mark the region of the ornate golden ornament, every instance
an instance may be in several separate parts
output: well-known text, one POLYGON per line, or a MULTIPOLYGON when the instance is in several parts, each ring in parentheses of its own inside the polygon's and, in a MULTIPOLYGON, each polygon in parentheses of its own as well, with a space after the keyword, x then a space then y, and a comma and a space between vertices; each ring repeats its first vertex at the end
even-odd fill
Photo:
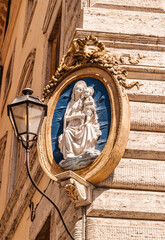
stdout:
POLYGON ((57 70, 47 86, 44 88, 43 97, 43 101, 50 98, 53 92, 58 85, 61 81, 61 77, 65 74, 81 66, 81 65, 89 63, 96 64, 105 68, 115 76, 119 82, 119 84, 125 88, 131 88, 136 85, 139 90, 139 88, 141 84, 137 81, 133 81, 133 82, 128 84, 126 81, 127 75, 127 71, 119 66, 122 64, 125 64, 125 59, 127 58, 129 63, 134 65, 139 63, 139 60, 143 58, 143 56, 138 55, 138 56, 135 60, 128 54, 123 55, 119 57, 115 55, 110 55, 106 52, 104 44, 102 42, 98 41, 96 37, 92 35, 89 36, 82 39, 77 39, 73 41, 71 46, 67 54, 63 57, 59 66, 57 70), (93 44, 93 49, 91 50, 90 51, 89 44, 93 44))
MULTIPOLYGON (((134 61, 129 55, 124 55, 119 57, 107 55, 105 49, 104 45, 93 36, 89 36, 88 38, 74 40, 67 54, 63 58, 61 64, 49 83, 44 90, 44 99, 48 105, 48 116, 44 121, 38 141, 38 147, 40 164, 47 175, 52 179, 57 181, 57 175, 61 174, 67 171, 68 169, 93 184, 99 183, 111 174, 118 164, 124 153, 127 144, 130 128, 130 114, 129 101, 124 89, 136 86, 139 88, 140 84, 136 81, 129 84, 126 81, 127 72, 118 65, 125 63, 124 62, 126 57, 131 64, 137 64, 141 58, 140 54, 134 61), (58 146, 61 149, 59 144, 65 128, 64 120, 69 104, 74 87, 79 80, 82 84, 85 80, 87 88, 95 88, 94 94, 97 95, 98 91, 102 91, 100 96, 95 103, 96 110, 101 133, 96 143, 94 151, 100 152, 92 162, 80 168, 67 168, 60 164, 68 158, 64 158, 58 160, 58 154, 64 153, 57 151, 58 146), (110 110, 110 120, 102 120, 99 114, 105 115, 103 112, 106 108, 106 115, 110 110), (104 105, 104 110, 102 111, 101 101, 105 102, 108 101, 108 105, 104 105), (59 117, 59 111, 61 115, 61 111, 63 111, 62 116, 59 117), (60 105, 62 100, 64 104, 60 105), (57 134, 53 134, 55 130, 57 134), (104 131, 106 128, 106 135, 104 131), (60 128, 63 126, 62 131, 60 128), (109 105, 110 107, 107 111, 109 105)), ((68 185, 66 189, 72 197, 72 199, 77 199, 75 186, 68 185)))

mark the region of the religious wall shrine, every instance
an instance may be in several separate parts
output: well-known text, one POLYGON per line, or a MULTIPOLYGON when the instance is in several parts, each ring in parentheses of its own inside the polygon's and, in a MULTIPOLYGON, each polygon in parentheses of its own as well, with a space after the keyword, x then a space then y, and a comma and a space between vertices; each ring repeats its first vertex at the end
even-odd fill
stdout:
POLYGON ((0 138, 0 239, 5 240, 155 240, 165 239, 165 106, 165 57, 164 53, 165 43, 165 7, 164 0, 89 0, 32 0, 5 0, 0 2, 0 138), (27 106, 25 111, 10 110, 13 103, 19 104, 14 99, 20 99, 27 106), (24 120, 24 125, 14 131, 10 123, 8 116, 14 125, 24 120), (22 141, 18 135, 19 129, 27 137, 22 141), (35 132, 29 146, 29 136, 32 128, 35 132), (35 120, 39 122, 40 131, 35 130, 35 120), (28 110, 30 100, 30 108, 37 104, 36 111, 28 110), (40 112, 40 106, 45 107, 44 114, 40 112), (37 119, 40 114, 43 120, 37 119), (27 158, 30 162, 27 168, 27 158))

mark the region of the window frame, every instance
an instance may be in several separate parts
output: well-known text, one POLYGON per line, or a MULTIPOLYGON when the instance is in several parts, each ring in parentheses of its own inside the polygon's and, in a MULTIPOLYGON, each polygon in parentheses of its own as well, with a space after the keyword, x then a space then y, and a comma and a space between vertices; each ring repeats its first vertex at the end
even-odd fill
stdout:
POLYGON ((38 1, 39 0, 27 0, 26 7, 25 22, 24 30, 23 39, 22 45, 24 45, 29 29, 32 21, 33 17, 38 1), (31 6, 28 6, 31 4, 30 1, 34 1, 33 2, 31 6))
MULTIPOLYGON (((7 70, 5 74, 5 78, 4 82, 2 78, 2 87, 1 92, 3 88, 5 90, 2 92, 4 92, 3 96, 2 105, 1 115, 2 117, 5 107, 6 103, 8 98, 12 83, 13 75, 14 64, 15 52, 16 42, 15 40, 14 48, 11 56, 10 59, 7 70), (8 84, 7 83, 7 77, 9 73, 9 77, 8 84)), ((4 71, 3 74, 4 76, 4 71)))

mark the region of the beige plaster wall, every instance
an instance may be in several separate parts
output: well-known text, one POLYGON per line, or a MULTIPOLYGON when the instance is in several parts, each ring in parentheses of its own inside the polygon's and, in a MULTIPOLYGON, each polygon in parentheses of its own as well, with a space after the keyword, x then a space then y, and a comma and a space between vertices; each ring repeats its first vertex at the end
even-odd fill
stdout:
MULTIPOLYGON (((41 27, 34 30, 30 37, 28 37, 22 49, 22 43, 24 28, 24 21, 25 15, 26 1, 23 1, 20 7, 20 10, 17 17, 17 21, 16 21, 13 29, 10 33, 9 28, 8 29, 4 43, 2 47, 2 51, 3 61, 4 68, 3 77, 5 77, 8 66, 13 50, 14 43, 16 40, 16 45, 14 62, 13 71, 12 83, 2 117, 1 118, 1 134, 3 135, 4 132, 9 131, 7 146, 8 151, 6 152, 7 156, 5 157, 6 161, 4 163, 2 184, 1 193, 1 209, 0 211, 2 214, 7 200, 8 188, 8 176, 10 167, 11 141, 13 133, 9 120, 7 116, 7 103, 11 103, 14 99, 16 95, 18 82, 20 77, 23 66, 28 55, 32 48, 36 47, 37 45, 43 43, 39 47, 42 49, 44 38, 42 38, 42 34, 40 32, 40 39, 37 32, 41 27), (9 40, 10 38, 10 42, 8 42, 9 40)), ((40 79, 39 82, 42 80, 42 72, 40 64, 40 60, 42 56, 42 50, 40 53, 39 50, 36 56, 36 63, 34 69, 34 79, 40 79)), ((38 86, 32 86, 34 90, 34 94, 41 96, 41 86, 39 83, 38 86)), ((2 109, 2 104, 5 81, 3 81, 1 91, 1 100, 0 104, 2 109)), ((12 17, 9 21, 13 21, 12 17)), ((38 21, 35 19, 34 17, 34 21, 38 21)), ((33 31, 31 29, 30 33, 33 31)), ((44 10, 47 7, 45 6, 44 10)), ((9 25, 10 26, 10 22, 9 25)))

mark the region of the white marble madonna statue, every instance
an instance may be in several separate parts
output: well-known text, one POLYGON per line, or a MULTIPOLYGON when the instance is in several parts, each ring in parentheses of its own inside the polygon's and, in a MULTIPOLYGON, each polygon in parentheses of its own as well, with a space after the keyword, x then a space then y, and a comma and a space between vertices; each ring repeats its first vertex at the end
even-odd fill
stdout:
POLYGON ((60 150, 63 155, 64 159, 60 162, 60 166, 66 169, 71 169, 73 170, 82 168, 91 163, 91 161, 89 162, 83 163, 84 160, 87 161, 91 159, 95 159, 100 153, 100 151, 95 149, 95 145, 98 139, 101 134, 100 128, 96 111, 96 108, 93 97, 94 90, 92 87, 88 87, 84 81, 80 80, 75 84, 72 92, 71 99, 68 104, 64 117, 63 132, 59 137, 58 141, 60 150), (75 163, 75 159, 80 160, 79 165, 77 161, 75 163))

